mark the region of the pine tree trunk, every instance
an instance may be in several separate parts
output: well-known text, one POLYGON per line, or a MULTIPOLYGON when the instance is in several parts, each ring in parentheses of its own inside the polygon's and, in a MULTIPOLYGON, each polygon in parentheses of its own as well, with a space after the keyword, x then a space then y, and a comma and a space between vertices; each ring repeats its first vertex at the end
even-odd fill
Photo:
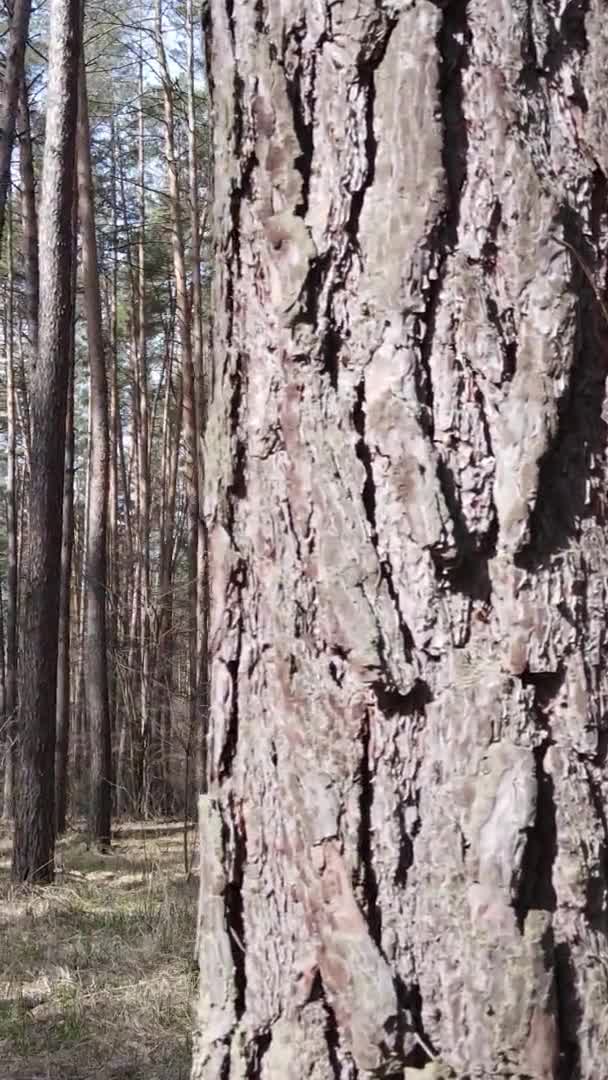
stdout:
POLYGON ((107 537, 110 457, 107 383, 102 324, 91 156, 86 73, 83 55, 81 59, 79 77, 77 155, 78 177, 78 211, 83 253, 83 283, 90 373, 91 435, 86 566, 87 600, 86 606, 85 691, 91 753, 91 800, 90 813, 91 835, 102 850, 107 849, 111 841, 112 767, 107 638, 107 537))
POLYGON ((163 415, 159 560, 158 581, 158 643, 155 666, 159 687, 156 727, 159 735, 162 782, 162 799, 165 812, 171 812, 174 803, 173 778, 173 747, 171 743, 175 629, 174 624, 174 575, 173 544, 175 533, 175 524, 179 447, 182 423, 182 384, 180 380, 174 414, 171 407, 174 396, 173 375, 172 342, 167 340, 168 364, 167 382, 163 415))
MULTIPOLYGON (((3 770, 6 771, 7 757, 10 753, 10 736, 7 730, 6 695, 6 677, 4 615, 4 603, 0 578, 0 730, 1 734, 0 745, 0 758, 3 770)), ((3 799, 2 808, 2 817, 8 819, 11 815, 11 807, 5 806, 3 799)))
POLYGON ((74 571, 76 607, 77 645, 75 651, 74 687, 75 691, 70 740, 70 770, 72 778, 72 804, 79 814, 86 813, 89 803, 89 795, 86 783, 89 759, 89 729, 86 715, 85 694, 85 666, 87 607, 86 553, 88 549, 88 531, 91 469, 91 451, 92 401, 89 393, 86 449, 83 456, 86 462, 84 489, 79 518, 78 543, 74 546, 77 553, 74 571))
POLYGON ((30 116, 26 78, 22 77, 19 98, 19 153, 24 261, 25 269, 25 310, 29 340, 29 365, 31 370, 35 365, 38 348, 39 290, 38 217, 36 202, 36 189, 30 116))
MULTIPOLYGON (((119 498, 119 442, 120 398, 118 384, 119 340, 118 317, 118 275, 119 257, 118 248, 119 234, 117 192, 117 146, 115 122, 111 119, 111 145, 112 161, 111 184, 112 222, 112 263, 111 288, 108 303, 108 319, 110 330, 109 426, 110 442, 109 499, 108 514, 108 538, 109 586, 111 607, 109 625, 110 685, 110 704, 112 739, 112 775, 116 777, 117 750, 120 727, 119 709, 118 651, 120 620, 119 611, 119 599, 121 595, 121 559, 118 506, 119 498)), ((114 788, 114 802, 116 802, 116 788, 114 788)))
MULTIPOLYGON (((74 467, 75 445, 74 416, 74 372, 72 366, 68 395, 66 426, 65 469, 62 516, 61 579, 60 583, 56 719, 57 727, 55 762, 55 814, 57 836, 65 833, 67 816, 71 711, 71 606, 74 527, 74 467)), ((72 365, 74 361, 74 340, 71 341, 72 365)))
POLYGON ((143 756, 142 795, 144 812, 149 812, 154 797, 156 761, 154 757, 154 742, 151 728, 152 706, 150 700, 150 461, 150 440, 146 314, 146 270, 145 247, 146 214, 145 169, 145 96, 143 58, 143 46, 140 38, 139 57, 138 173, 139 183, 138 199, 139 209, 137 295, 137 338, 134 351, 137 372, 138 416, 138 451, 137 456, 138 474, 139 536, 138 542, 139 556, 141 561, 139 627, 140 649, 140 715, 143 756))
POLYGON ((214 390, 208 420, 206 495, 212 568, 210 795, 201 800, 200 1006, 193 1077, 295 1080, 399 1075, 435 1053, 460 1076, 588 1080, 606 1075, 608 968, 606 717, 606 310, 608 153, 605 4, 550 5, 378 0, 309 3, 212 0, 205 32, 213 90, 216 242, 214 390))
POLYGON ((32 447, 27 550, 24 562, 23 672, 20 723, 20 773, 12 871, 17 880, 52 881, 54 864, 54 774, 59 596, 66 412, 70 362, 70 333, 72 320, 71 267, 73 256, 73 234, 72 221, 77 75, 80 38, 80 0, 50 0, 49 75, 39 234, 41 269, 39 351, 31 389, 31 420, 35 438, 32 447))
POLYGON ((7 234, 8 274, 7 288, 8 294, 5 328, 6 377, 7 449, 6 506, 7 563, 6 578, 7 605, 6 618, 6 683, 5 712, 7 720, 6 731, 6 751, 4 779, 3 815, 5 819, 14 818, 15 806, 15 772, 19 731, 18 716, 18 528, 16 469, 17 444, 16 435, 16 407, 14 351, 14 261, 12 206, 9 205, 7 234))
POLYGON ((204 460, 202 451, 205 429, 206 395, 203 349, 203 322, 201 268, 201 237, 199 183, 196 138, 196 108, 194 63, 195 23, 192 0, 186 2, 187 55, 188 178, 189 186, 191 263, 191 331, 196 427, 193 449, 196 455, 197 510, 196 573, 197 582, 195 699, 194 710, 197 785, 199 791, 205 790, 207 766, 208 690, 207 656, 208 604, 208 563, 207 538, 203 515, 199 512, 204 496, 204 460))
POLYGON ((31 5, 31 0, 14 0, 11 10, 6 53, 4 57, 2 86, 0 92, 0 245, 2 241, 6 206, 10 184, 10 173, 12 152, 15 135, 15 125, 18 109, 19 94, 23 76, 25 50, 28 34, 31 5))

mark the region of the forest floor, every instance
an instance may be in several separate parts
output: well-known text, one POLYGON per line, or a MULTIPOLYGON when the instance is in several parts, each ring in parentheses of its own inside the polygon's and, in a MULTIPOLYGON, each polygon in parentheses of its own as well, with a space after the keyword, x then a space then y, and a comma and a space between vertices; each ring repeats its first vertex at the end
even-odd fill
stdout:
POLYGON ((53 886, 27 888, 10 883, 10 834, 0 831, 0 1080, 187 1080, 190 1069, 192 1010, 196 979, 193 961, 198 881, 184 872, 183 827, 178 825, 151 827, 131 823, 118 826, 111 854, 99 855, 88 849, 81 833, 72 833, 60 842, 58 864, 64 866, 53 886))

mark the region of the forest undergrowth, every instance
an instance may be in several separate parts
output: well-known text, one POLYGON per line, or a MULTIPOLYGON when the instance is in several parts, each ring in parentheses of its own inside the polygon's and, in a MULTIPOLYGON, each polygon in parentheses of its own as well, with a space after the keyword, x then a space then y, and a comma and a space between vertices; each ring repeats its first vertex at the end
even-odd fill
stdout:
POLYGON ((121 824, 110 854, 101 856, 88 847, 82 834, 74 830, 58 846, 58 872, 55 884, 46 888, 16 885, 10 881, 11 836, 8 830, 0 831, 0 1080, 155 1080, 187 1080, 191 1057, 192 1004, 196 981, 193 958, 198 880, 185 877, 183 854, 183 825, 121 824))

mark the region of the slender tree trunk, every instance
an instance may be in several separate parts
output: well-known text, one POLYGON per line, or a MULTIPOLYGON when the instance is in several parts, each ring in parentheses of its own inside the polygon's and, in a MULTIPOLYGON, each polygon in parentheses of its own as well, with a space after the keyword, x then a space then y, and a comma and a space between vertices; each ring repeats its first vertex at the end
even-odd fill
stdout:
POLYGON ((32 448, 27 551, 24 570, 24 621, 23 670, 20 733, 20 775, 12 871, 17 880, 53 880, 55 827, 54 814, 54 775, 59 596, 66 412, 70 361, 70 333, 72 318, 71 271, 73 256, 72 223, 78 60, 80 48, 80 0, 50 0, 49 74, 39 236, 41 268, 39 352, 31 390, 32 428, 37 433, 32 448))
POLYGON ((68 793, 68 772, 71 714, 71 614, 73 545, 74 537, 74 470, 75 448, 74 415, 74 341, 72 337, 72 367, 69 386, 66 425, 65 469, 62 516, 61 579, 59 607, 59 630, 57 684, 57 732, 55 762, 55 810, 57 835, 63 834, 66 828, 68 793))
MULTIPOLYGON (((10 751, 10 745, 7 738, 6 689, 5 636, 4 627, 5 622, 4 615, 4 604, 1 583, 0 581, 0 747, 4 757, 4 767, 6 770, 7 756, 10 751)), ((7 812, 7 808, 3 804, 2 811, 2 816, 7 819, 10 815, 7 812)))
POLYGON ((111 839, 112 775, 111 730, 107 652, 107 536, 110 457, 107 384, 103 337, 95 220, 86 75, 83 55, 79 72, 77 149, 79 222, 82 241, 82 266, 90 374, 91 436, 86 565, 87 593, 85 663, 85 693, 91 752, 91 787, 90 826, 92 838, 102 850, 109 848, 111 839))
POLYGON ((6 625, 6 689, 5 704, 7 747, 5 762, 3 812, 4 818, 13 818, 15 809, 15 772, 18 731, 17 717, 18 697, 18 532, 16 472, 17 441, 16 436, 14 361, 14 266, 12 205, 8 207, 8 299, 5 326, 7 429, 6 525, 7 533, 7 569, 6 576, 7 598, 6 625))
MULTIPOLYGON (((85 677, 86 632, 87 622, 87 592, 86 555, 88 548, 88 524, 89 516, 92 401, 90 393, 87 426, 86 467, 84 487, 84 505, 80 507, 77 550, 78 555, 74 572, 76 605, 77 645, 75 652, 74 697, 72 732, 70 743, 71 773, 79 778, 78 793, 78 812, 86 812, 89 805, 89 793, 84 789, 83 780, 88 768, 90 738, 86 714, 85 677)), ((76 784, 72 785, 72 792, 76 791, 76 784)))
MULTIPOLYGON (((187 61, 188 143, 188 173, 190 210, 192 291, 191 314, 192 356, 195 380, 197 416, 204 417, 203 342, 201 268, 200 204, 199 195, 199 174, 196 141, 196 113, 194 71, 194 46, 195 24, 193 8, 193 0, 187 0, 186 7, 187 39, 187 61)), ((199 430, 199 441, 204 431, 199 430)))
POLYGON ((38 348, 39 324, 39 292, 38 216, 36 202, 34 165, 29 106, 25 77, 22 77, 19 96, 19 157, 20 169, 23 248, 25 271, 25 309, 28 332, 30 374, 35 364, 38 348))
POLYGON ((29 27, 31 0, 14 0, 10 17, 7 50, 4 59, 4 75, 0 97, 0 247, 2 240, 6 206, 10 184, 10 171, 20 88, 23 76, 25 49, 29 27))
POLYGON ((608 215, 605 9, 598 3, 561 6, 562 18, 535 3, 396 3, 380 0, 266 3, 212 1, 206 30, 215 108, 215 391, 210 406, 205 490, 211 525, 212 789, 201 805, 200 1005, 193 1068, 195 1080, 240 1075, 263 1080, 412 1076, 435 1053, 429 1076, 589 1080, 605 1075, 608 1038, 608 782, 605 768, 608 637, 606 633, 606 395, 608 215))
POLYGON ((196 672, 196 700, 198 741, 197 766, 199 790, 206 790, 207 774, 208 701, 207 639, 209 594, 208 554, 207 535, 202 511, 204 484, 204 460, 202 451, 206 425, 207 388, 204 368, 201 269, 201 251, 199 177, 197 157, 194 70, 194 41, 195 23, 192 0, 187 0, 186 15, 188 34, 188 150, 191 232, 192 298, 191 310, 193 371, 195 384, 197 477, 198 490, 197 555, 196 672))
POLYGON ((173 670, 174 660, 174 607, 173 544, 175 529, 179 447, 182 423, 182 408, 181 379, 179 383, 177 404, 173 418, 171 409, 172 391, 172 365, 171 359, 167 381, 163 428, 161 531, 159 570, 159 606, 160 610, 157 666, 158 678, 162 688, 159 705, 158 728, 160 734, 163 781, 163 799, 167 809, 173 804, 172 767, 171 755, 173 751, 171 741, 172 719, 172 702, 175 682, 173 670))
POLYGON ((118 745, 119 723, 119 691, 117 669, 117 656, 119 636, 119 600, 121 593, 120 561, 118 516, 119 480, 119 418, 120 406, 118 384, 118 218, 117 191, 117 151, 115 122, 112 116, 111 136, 112 158, 111 192, 112 204, 112 272, 109 319, 110 325, 111 355, 110 396, 109 407, 110 449, 109 502, 108 540, 111 607, 109 642, 111 661, 110 686, 110 700, 113 756, 113 776, 117 774, 116 750, 118 745))
MULTIPOLYGON (((139 711, 140 675, 138 668, 138 662, 140 655, 140 641, 139 636, 141 605, 141 560, 137 559, 134 562, 134 572, 133 587, 130 593, 129 627, 126 672, 126 681, 127 693, 125 697, 126 715, 125 733, 121 735, 119 746, 120 791, 124 797, 130 796, 128 803, 129 808, 140 811, 145 808, 144 789, 144 749, 142 737, 141 716, 139 711), (127 772, 127 754, 130 761, 130 771, 127 772)), ((126 807, 123 801, 121 809, 126 807)))
MULTIPOLYGON (((20 332, 17 344, 17 351, 18 367, 15 373, 15 405, 18 430, 18 435, 23 452, 25 470, 29 474, 31 466, 31 428, 29 412, 29 402, 28 379, 26 372, 25 354, 23 336, 23 324, 20 319, 20 332)), ((31 352, 28 359, 32 359, 31 352)))
POLYGON ((150 484, 149 464, 150 448, 147 357, 145 236, 146 222, 144 85, 143 50, 140 40, 139 62, 138 170, 139 178, 139 216, 137 298, 137 340, 135 354, 137 365, 138 421, 139 542, 139 552, 141 561, 140 588, 140 711, 141 719, 143 810, 147 812, 154 787, 154 750, 151 726, 152 709, 149 697, 150 685, 150 484))

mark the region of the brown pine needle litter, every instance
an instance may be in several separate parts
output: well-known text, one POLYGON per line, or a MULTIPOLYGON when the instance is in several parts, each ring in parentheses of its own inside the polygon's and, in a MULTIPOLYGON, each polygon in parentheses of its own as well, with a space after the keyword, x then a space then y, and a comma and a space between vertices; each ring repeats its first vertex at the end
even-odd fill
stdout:
POLYGON ((190 1070, 192 1011, 197 980, 193 962, 198 878, 185 879, 183 868, 183 826, 149 828, 134 823, 121 828, 111 854, 102 856, 88 850, 81 834, 72 832, 59 846, 57 883, 50 887, 20 887, 9 882, 11 834, 0 830, 0 1080, 187 1080, 190 1070))

